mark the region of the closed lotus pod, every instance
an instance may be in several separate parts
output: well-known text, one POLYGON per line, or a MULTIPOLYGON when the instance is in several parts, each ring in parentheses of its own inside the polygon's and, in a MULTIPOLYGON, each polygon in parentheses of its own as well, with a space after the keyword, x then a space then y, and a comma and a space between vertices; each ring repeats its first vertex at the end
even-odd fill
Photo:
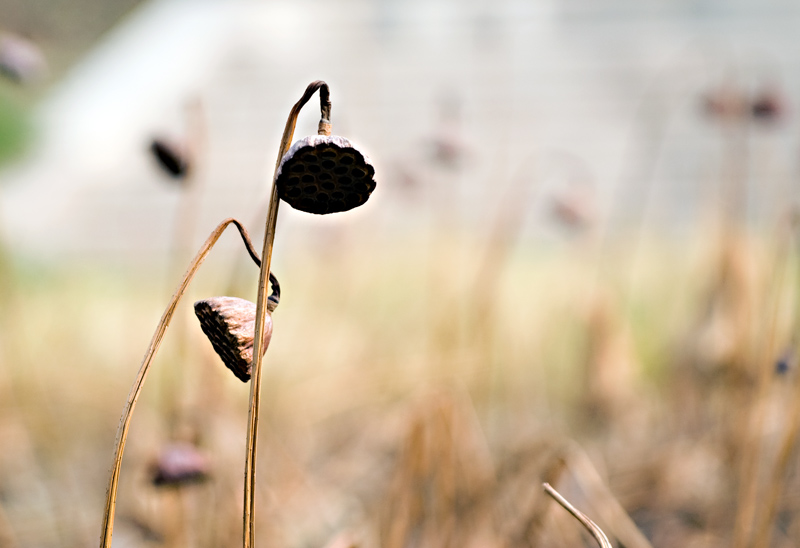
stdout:
POLYGON ((367 156, 346 139, 340 136, 322 135, 312 135, 297 141, 283 157, 277 171, 276 180, 279 196, 295 209, 314 214, 327 214, 350 210, 365 203, 376 186, 374 175, 375 171, 367 156))
MULTIPOLYGON (((256 305, 244 299, 233 297, 215 297, 195 302, 194 308, 202 329, 211 342, 214 349, 225 365, 243 382, 247 382, 251 378, 256 309, 256 305)), ((265 353, 272 334, 272 324, 271 315, 267 313, 264 328, 263 350, 265 353)))

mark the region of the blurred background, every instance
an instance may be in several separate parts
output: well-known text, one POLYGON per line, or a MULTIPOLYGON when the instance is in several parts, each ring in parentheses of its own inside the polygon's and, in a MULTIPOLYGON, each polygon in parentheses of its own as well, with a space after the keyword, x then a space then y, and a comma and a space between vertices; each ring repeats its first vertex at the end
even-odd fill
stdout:
MULTIPOLYGON (((0 0, 0 547, 91 546, 97 542, 118 416, 159 317, 196 250, 222 219, 237 217, 260 248, 272 175, 286 116, 309 82, 323 78, 331 87, 333 130, 366 149, 376 169, 377 188, 364 208, 318 217, 281 206, 272 268, 283 289, 265 369, 259 467, 258 545, 282 547, 575 546, 594 542, 540 488, 548 480, 625 547, 800 547, 798 318, 797 201, 800 161, 800 6, 788 0, 608 0, 346 0, 340 1, 0 0)), ((234 546, 241 542, 241 482, 249 389, 227 371, 200 330, 190 303, 221 294, 255 300, 258 273, 233 232, 215 247, 179 308, 136 411, 123 467, 114 540, 117 546, 234 546)), ((315 133, 318 117, 314 98, 301 114, 295 138, 315 133)))

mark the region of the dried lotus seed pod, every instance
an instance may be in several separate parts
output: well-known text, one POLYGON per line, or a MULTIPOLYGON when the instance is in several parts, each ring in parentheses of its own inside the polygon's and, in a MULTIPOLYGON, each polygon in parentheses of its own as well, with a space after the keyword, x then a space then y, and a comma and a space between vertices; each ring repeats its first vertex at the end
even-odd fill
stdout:
MULTIPOLYGON (((214 349, 228 368, 243 382, 248 382, 251 376, 256 309, 256 305, 244 299, 233 297, 215 297, 195 302, 194 308, 202 329, 211 342, 214 349)), ((267 314, 264 329, 263 349, 265 353, 272 335, 272 322, 270 314, 267 314)))
POLYGON ((276 183, 280 197, 294 208, 308 213, 321 214, 335 213, 350 210, 365 203, 376 186, 374 175, 375 171, 367 156, 342 136, 312 135, 297 141, 283 157, 277 170, 276 183))

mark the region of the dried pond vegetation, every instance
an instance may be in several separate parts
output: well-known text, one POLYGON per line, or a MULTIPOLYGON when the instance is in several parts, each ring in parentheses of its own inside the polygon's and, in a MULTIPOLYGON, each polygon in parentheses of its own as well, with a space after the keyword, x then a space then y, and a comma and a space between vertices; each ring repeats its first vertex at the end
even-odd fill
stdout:
MULTIPOLYGON (((291 112, 276 164, 276 178, 285 166, 287 180, 274 186, 261 254, 239 222, 229 218, 218 225, 192 262, 153 337, 125 409, 109 490, 101 546, 110 546, 116 510, 115 543, 135 546, 415 547, 561 547, 594 544, 640 548, 795 547, 800 536, 800 485, 796 454, 800 409, 796 347, 800 300, 795 216, 787 213, 774 233, 745 236, 732 220, 693 247, 653 239, 635 248, 624 241, 605 242, 601 257, 591 241, 549 250, 517 241, 520 211, 512 198, 483 223, 494 228, 483 239, 468 230, 435 237, 395 236, 390 245, 343 229, 331 254, 298 254, 280 263, 285 303, 276 310, 278 293, 269 278, 279 196, 308 213, 341 212, 363 204, 375 186, 369 158, 330 136, 330 104, 326 84, 314 82, 291 112), (258 271, 257 291, 243 285, 232 292, 256 300, 248 304, 207 295, 219 290, 206 278, 191 292, 204 330, 194 320, 191 304, 178 302, 216 242, 230 224, 237 228, 258 271), (305 139, 286 160, 298 112, 315 92, 320 92, 320 136, 305 139), (135 419, 128 422, 152 362, 155 366, 135 419), (641 270, 635 287, 629 287, 628 270, 635 260, 641 270), (181 328, 164 335, 172 316, 181 328), (123 466, 122 450, 129 436, 130 447, 123 466), (309 148, 322 144, 311 162, 309 148)), ((96 273, 83 280, 25 286, 3 297, 7 310, 0 350, 11 367, 0 371, 0 546, 82 546, 94 544, 111 435, 129 371, 158 305, 147 287, 135 292, 96 273), (24 326, 36 303, 72 312, 67 326, 60 317, 42 318, 35 334, 24 326), (106 340, 115 325, 126 325, 127 340, 106 340)), ((210 256, 209 268, 225 271, 210 256)))

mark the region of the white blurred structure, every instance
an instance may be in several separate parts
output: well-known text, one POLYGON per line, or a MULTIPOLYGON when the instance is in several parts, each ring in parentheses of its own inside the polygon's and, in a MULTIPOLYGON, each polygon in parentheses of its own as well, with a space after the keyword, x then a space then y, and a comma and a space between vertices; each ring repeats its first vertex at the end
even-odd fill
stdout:
MULTIPOLYGON (((197 240, 202 240, 217 220, 234 215, 249 223, 255 239, 261 236, 260 201, 265 199, 286 114, 309 81, 323 78, 331 85, 334 131, 365 145, 376 164, 379 187, 368 205, 336 221, 351 224, 414 217, 407 212, 396 217, 398 179, 389 166, 402 165, 421 181, 429 198, 447 186, 443 194, 467 222, 514 181, 535 184, 535 197, 547 192, 548 177, 541 174, 552 158, 567 153, 581 158, 596 183, 601 212, 645 214, 681 221, 695 218, 709 195, 721 158, 719 132, 698 114, 700 93, 732 70, 747 86, 751 79, 778 78, 790 98, 798 96, 798 9, 786 4, 702 2, 680 10, 669 3, 614 2, 601 9, 592 2, 501 0, 490 2, 447 0, 241 1, 151 0, 126 19, 50 93, 37 112, 38 142, 25 160, 2 173, 2 219, 4 236, 11 244, 30 253, 114 252, 163 250, 169 246, 179 190, 162 182, 148 155, 147 144, 154 134, 183 131, 185 104, 199 98, 207 119, 208 145, 201 169, 204 190, 197 240), (472 156, 452 170, 437 166, 423 146, 439 135, 437 106, 443 95, 459 102, 458 137, 472 156)), ((764 170, 770 181, 791 181, 795 167, 796 136, 780 129, 752 133, 752 170, 764 170)), ((313 101, 302 115, 297 137, 313 132, 318 114, 313 101)), ((318 221, 285 208, 281 222, 297 226, 318 221)), ((787 188, 763 188, 761 208, 787 188)), ((546 223, 545 200, 540 200, 532 215, 546 223)))

